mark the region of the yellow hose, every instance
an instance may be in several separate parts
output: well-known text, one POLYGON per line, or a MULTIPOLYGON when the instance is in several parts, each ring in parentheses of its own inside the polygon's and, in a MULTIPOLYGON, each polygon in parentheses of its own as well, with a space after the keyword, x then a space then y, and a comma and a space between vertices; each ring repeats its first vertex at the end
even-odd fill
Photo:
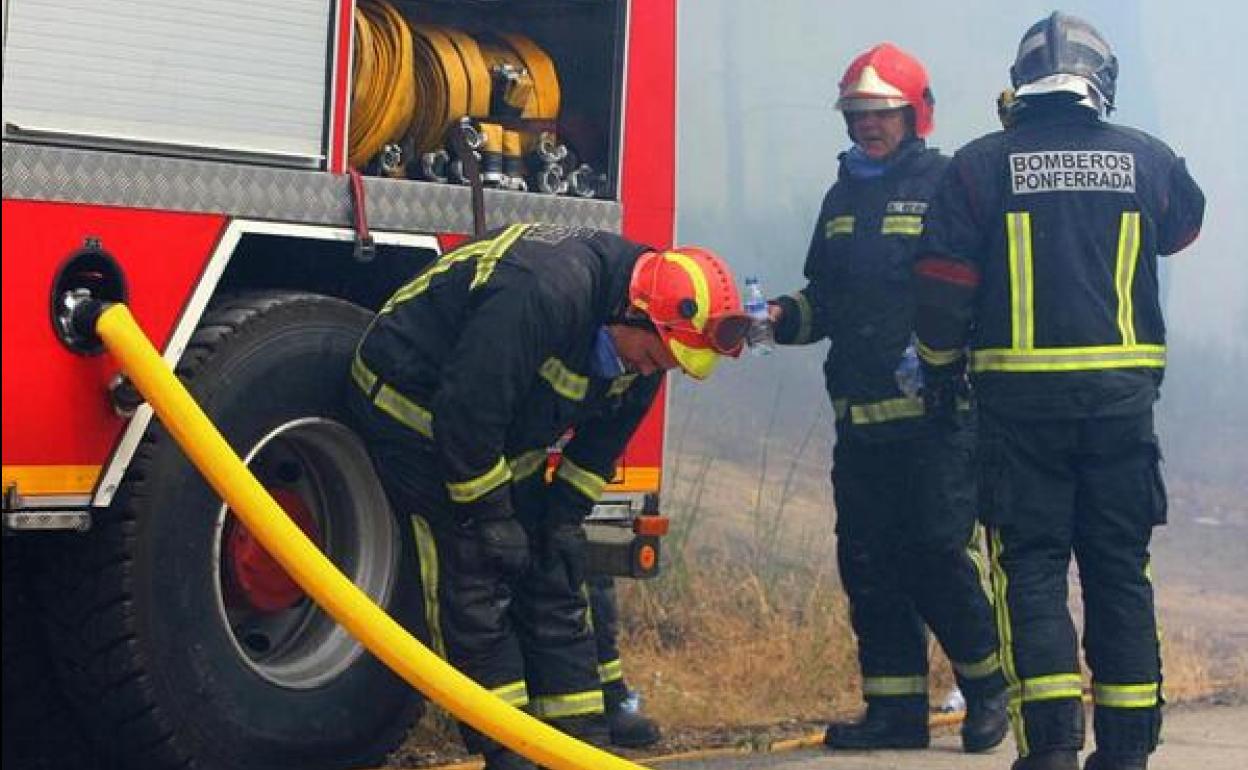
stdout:
POLYGON ((354 13, 355 31, 354 76, 350 120, 348 162, 352 167, 359 168, 365 165, 388 143, 398 142, 407 131, 417 107, 417 96, 412 33, 403 17, 390 3, 362 0, 354 13))
POLYGON ((95 328, 109 350, 189 458, 247 529, 317 603, 384 663, 451 714, 535 762, 553 770, 641 770, 641 766, 574 739, 508 705, 453 668, 419 642, 352 584, 288 517, 249 470, 159 356, 124 305, 117 304, 102 312, 95 328))

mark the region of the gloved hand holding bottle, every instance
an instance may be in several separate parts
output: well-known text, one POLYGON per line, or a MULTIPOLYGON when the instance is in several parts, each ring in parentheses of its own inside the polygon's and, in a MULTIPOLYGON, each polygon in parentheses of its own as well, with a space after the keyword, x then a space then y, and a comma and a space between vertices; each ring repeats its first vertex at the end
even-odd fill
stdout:
POLYGON ((746 290, 743 304, 745 312, 751 319, 751 325, 746 341, 753 355, 767 355, 774 351, 775 347, 774 327, 769 306, 758 278, 750 276, 745 279, 746 290))

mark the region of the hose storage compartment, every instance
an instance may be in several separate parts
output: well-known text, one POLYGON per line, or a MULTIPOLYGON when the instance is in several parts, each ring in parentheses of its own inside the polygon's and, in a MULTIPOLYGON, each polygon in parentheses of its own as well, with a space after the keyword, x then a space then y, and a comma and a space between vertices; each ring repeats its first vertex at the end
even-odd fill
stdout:
MULTIPOLYGON (((43 593, 52 623, 48 632, 72 701, 91 716, 92 739, 106 757, 130 768, 201 768, 350 768, 378 765, 416 719, 421 705, 414 692, 318 608, 253 541, 158 422, 152 424, 111 510, 96 516, 96 527, 82 538, 58 544, 43 556, 43 593)), ((371 315, 350 303, 310 294, 263 293, 223 301, 203 319, 177 371, 253 472, 354 583, 410 628, 423 628, 419 578, 410 534, 390 512, 361 441, 346 426, 340 407, 351 354, 371 315)))
POLYGON ((355 15, 354 63, 349 156, 350 165, 365 173, 440 182, 468 183, 461 173, 447 172, 448 132, 467 118, 487 137, 497 127, 518 134, 519 142, 473 149, 500 157, 497 165, 479 157, 493 172, 482 177, 487 187, 606 198, 615 193, 615 181, 607 171, 618 167, 620 132, 625 5, 621 0, 518 0, 506 3, 438 0, 417 3, 406 0, 361 0, 355 15), (570 186, 561 181, 576 172, 593 182, 570 186))

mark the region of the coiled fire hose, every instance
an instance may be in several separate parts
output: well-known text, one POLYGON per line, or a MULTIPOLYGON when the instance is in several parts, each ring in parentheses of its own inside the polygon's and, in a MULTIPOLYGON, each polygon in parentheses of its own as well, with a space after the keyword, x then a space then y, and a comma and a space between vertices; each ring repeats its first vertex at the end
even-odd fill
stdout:
POLYGON ((355 26, 354 79, 350 118, 348 161, 352 167, 361 168, 388 143, 399 141, 406 133, 417 108, 412 34, 403 16, 390 3, 361 0, 354 12, 355 26))
POLYGON ((250 532, 315 602, 399 675, 453 715, 542 766, 558 770, 645 770, 636 764, 576 740, 504 702, 449 665, 414 638, 347 579, 288 516, 253 475, 170 370, 134 320, 126 306, 89 299, 74 305, 70 322, 80 334, 100 338, 184 452, 250 532))

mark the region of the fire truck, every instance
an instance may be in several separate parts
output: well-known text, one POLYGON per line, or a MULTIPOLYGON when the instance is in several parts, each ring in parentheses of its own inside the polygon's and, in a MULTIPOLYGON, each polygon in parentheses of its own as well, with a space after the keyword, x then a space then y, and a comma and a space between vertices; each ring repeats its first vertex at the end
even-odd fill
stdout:
MULTIPOLYGON (((75 303, 86 296, 127 304, 165 359, 280 505, 356 584, 405 625, 420 627, 421 572, 406 526, 390 511, 361 442, 344 421, 340 402, 355 345, 374 312, 394 290, 475 232, 522 221, 608 229, 657 247, 671 243, 674 217, 675 0, 96 0, 6 0, 3 4, 3 376, 4 762, 6 767, 333 768, 377 765, 402 738, 424 708, 419 698, 308 599, 211 491, 100 345, 66 322, 75 303)), ((658 507, 665 409, 661 398, 620 461, 615 479, 588 522, 594 564, 609 574, 649 577, 658 567, 658 507)))

